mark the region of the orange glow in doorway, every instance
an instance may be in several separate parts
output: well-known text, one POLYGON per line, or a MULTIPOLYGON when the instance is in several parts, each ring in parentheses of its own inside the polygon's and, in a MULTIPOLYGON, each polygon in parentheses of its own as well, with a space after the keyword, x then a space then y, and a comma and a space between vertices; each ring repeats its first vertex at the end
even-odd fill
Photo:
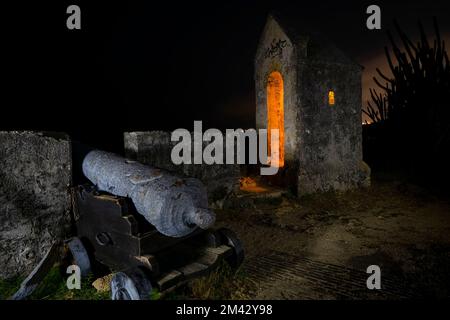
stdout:
POLYGON ((273 71, 269 76, 267 86, 267 108, 268 112, 267 116, 268 122, 267 126, 268 132, 268 153, 270 158, 271 152, 271 129, 279 129, 279 160, 275 159, 271 164, 273 166, 280 167, 284 167, 284 88, 282 75, 277 71, 273 71))

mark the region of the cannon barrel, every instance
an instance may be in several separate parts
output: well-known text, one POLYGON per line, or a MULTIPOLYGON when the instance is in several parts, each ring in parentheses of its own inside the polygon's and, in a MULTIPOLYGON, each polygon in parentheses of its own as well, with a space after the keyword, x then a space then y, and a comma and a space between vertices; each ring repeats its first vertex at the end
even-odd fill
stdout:
POLYGON ((97 150, 93 150, 86 155, 82 164, 83 173, 99 190, 108 192, 115 195, 131 198, 138 212, 162 234, 173 237, 182 237, 188 235, 197 227, 204 229, 211 227, 215 221, 215 214, 208 207, 207 195, 205 187, 198 179, 178 177, 166 171, 129 160, 115 154, 97 150))

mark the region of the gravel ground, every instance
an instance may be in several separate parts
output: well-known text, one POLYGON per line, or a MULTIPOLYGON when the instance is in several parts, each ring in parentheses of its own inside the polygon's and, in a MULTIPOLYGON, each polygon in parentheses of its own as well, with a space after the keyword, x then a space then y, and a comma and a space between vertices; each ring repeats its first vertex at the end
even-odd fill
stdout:
POLYGON ((248 292, 249 298, 280 299, 397 299, 413 297, 442 298, 450 296, 450 203, 447 199, 435 196, 414 185, 393 181, 375 181, 370 188, 343 193, 328 193, 300 198, 274 192, 266 194, 250 193, 240 194, 238 199, 227 210, 217 211, 218 221, 216 226, 226 226, 234 230, 243 242, 246 252, 246 260, 243 267, 253 285, 253 290, 248 292), (367 266, 376 264, 381 268, 382 289, 376 292, 366 288, 367 266))

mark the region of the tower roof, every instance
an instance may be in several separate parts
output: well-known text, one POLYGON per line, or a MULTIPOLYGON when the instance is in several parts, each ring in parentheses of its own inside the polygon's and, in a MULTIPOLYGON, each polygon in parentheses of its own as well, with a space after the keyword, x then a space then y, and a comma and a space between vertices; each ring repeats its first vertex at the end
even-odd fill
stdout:
POLYGON ((286 34, 289 39, 296 45, 302 45, 306 47, 306 54, 304 58, 312 61, 334 63, 361 66, 352 59, 332 42, 322 34, 314 30, 300 19, 293 14, 281 12, 271 12, 268 19, 272 18, 276 21, 286 34))

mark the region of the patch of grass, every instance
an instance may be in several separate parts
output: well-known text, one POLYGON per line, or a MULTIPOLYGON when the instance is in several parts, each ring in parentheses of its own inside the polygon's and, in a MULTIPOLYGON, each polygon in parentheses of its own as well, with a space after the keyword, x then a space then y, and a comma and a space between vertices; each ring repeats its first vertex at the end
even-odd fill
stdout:
POLYGON ((96 279, 91 275, 86 278, 81 279, 81 289, 77 289, 69 290, 66 285, 66 279, 58 267, 53 267, 42 282, 36 289, 30 297, 33 300, 105 300, 110 299, 110 292, 99 292, 92 286, 92 282, 96 279))
POLYGON ((8 299, 19 289, 20 285, 23 280, 23 277, 13 277, 15 278, 5 279, 0 279, 0 300, 4 300, 8 299))
POLYGON ((194 280, 190 285, 192 297, 198 299, 211 299, 215 300, 222 299, 248 299, 249 283, 245 281, 246 277, 245 273, 242 268, 238 269, 235 273, 225 261, 222 261, 216 270, 212 272, 207 276, 194 280))
POLYGON ((199 278, 193 280, 186 285, 166 295, 163 299, 170 300, 189 299, 212 300, 247 299, 249 298, 247 292, 249 292, 249 283, 245 281, 246 276, 241 268, 235 273, 226 262, 222 261, 217 268, 206 276, 199 278))
POLYGON ((161 299, 161 294, 157 288, 153 288, 151 293, 150 296, 150 300, 157 300, 161 299))

